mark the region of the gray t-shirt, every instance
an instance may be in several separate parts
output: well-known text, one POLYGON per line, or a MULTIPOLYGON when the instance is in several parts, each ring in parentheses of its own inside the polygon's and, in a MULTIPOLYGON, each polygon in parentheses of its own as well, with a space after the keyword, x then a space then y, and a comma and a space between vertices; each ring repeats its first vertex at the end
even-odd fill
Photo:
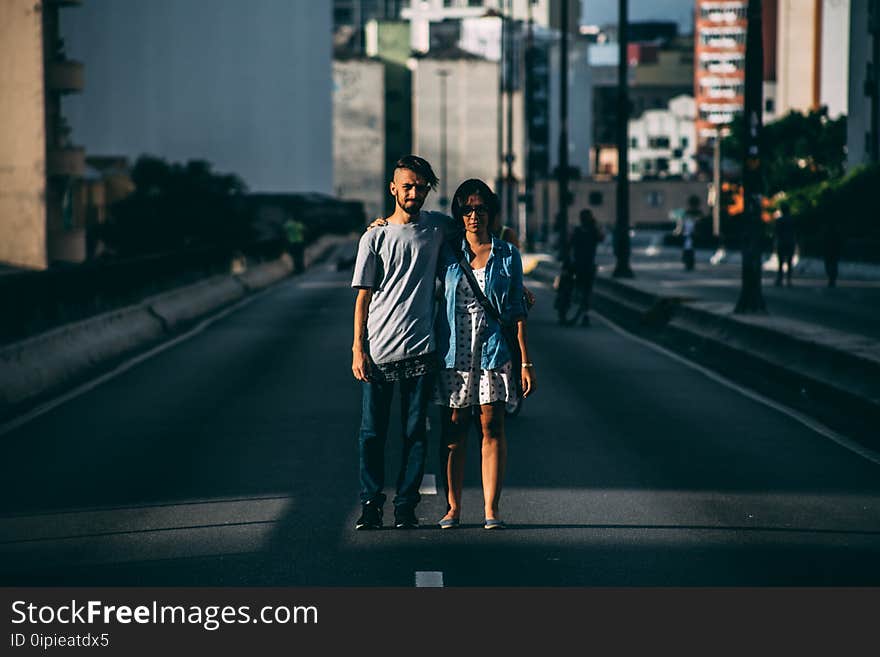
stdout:
POLYGON ((433 335, 435 279, 439 254, 446 232, 450 227, 450 220, 444 213, 422 212, 418 220, 406 225, 390 224, 367 231, 360 239, 352 282, 353 288, 369 288, 373 291, 367 319, 367 352, 376 364, 388 363, 433 352, 435 348, 433 335))

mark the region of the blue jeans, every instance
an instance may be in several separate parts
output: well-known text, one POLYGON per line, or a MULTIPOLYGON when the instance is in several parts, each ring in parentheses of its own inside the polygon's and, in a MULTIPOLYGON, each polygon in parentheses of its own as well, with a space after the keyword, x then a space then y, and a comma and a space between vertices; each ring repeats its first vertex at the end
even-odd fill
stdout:
MULTIPOLYGON (((433 373, 396 382, 400 386, 401 400, 401 419, 403 438, 403 450, 396 488, 395 507, 415 507, 420 500, 419 490, 424 472, 427 438, 426 421, 427 409, 433 385, 433 373)), ((359 433, 360 495, 362 503, 373 502, 381 506, 386 498, 383 493, 385 472, 384 463, 385 446, 390 422, 390 413, 395 382, 382 382, 371 381, 363 383, 362 419, 359 433)))

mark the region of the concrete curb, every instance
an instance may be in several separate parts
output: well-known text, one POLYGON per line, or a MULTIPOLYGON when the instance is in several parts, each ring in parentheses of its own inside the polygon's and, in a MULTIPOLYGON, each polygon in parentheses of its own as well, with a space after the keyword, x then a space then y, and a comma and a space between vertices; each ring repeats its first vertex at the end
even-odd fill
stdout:
MULTIPOLYGON (((701 302, 691 298, 656 295, 619 280, 598 276, 595 281, 593 302, 597 309, 628 328, 671 334, 701 343, 718 353, 738 360, 762 371, 779 373, 788 380, 800 382, 833 398, 845 400, 880 416, 880 345, 869 339, 783 318, 760 316, 734 316, 732 304, 701 302)), ((540 280, 551 281, 556 274, 548 267, 538 266, 533 275, 540 280)))
MULTIPOLYGON (((289 276, 293 269, 290 257, 285 254, 276 260, 260 264, 240 273, 217 276, 145 299, 138 304, 72 323, 22 341, 0 348, 0 418, 10 417, 25 407, 80 382, 106 368, 113 363, 167 339, 203 317, 289 276)), ((341 244, 350 240, 351 236, 322 236, 305 250, 306 267, 319 263, 341 244)))
POLYGON ((235 275, 235 277, 248 292, 254 292, 269 286, 291 274, 293 270, 293 264, 289 255, 285 254, 277 260, 267 263, 262 264, 256 267, 235 275))
POLYGON ((141 303, 160 319, 168 332, 174 332, 183 326, 212 311, 242 298, 247 294, 247 288, 234 276, 223 275, 213 277, 204 281, 146 299, 141 303))
POLYGON ((60 328, 8 346, 0 350, 0 415, 24 402, 76 380, 82 373, 91 371, 99 365, 145 345, 154 343, 165 335, 163 323, 144 306, 135 306, 107 313, 60 328))

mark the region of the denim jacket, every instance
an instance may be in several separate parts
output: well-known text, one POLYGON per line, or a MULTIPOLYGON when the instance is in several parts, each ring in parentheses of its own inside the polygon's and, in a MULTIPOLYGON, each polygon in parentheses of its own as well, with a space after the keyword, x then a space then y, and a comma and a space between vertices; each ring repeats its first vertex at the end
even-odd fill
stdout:
MULTIPOLYGON (((496 309, 500 309, 502 321, 508 324, 526 316, 523 300, 523 274, 521 257, 517 248, 506 242, 492 237, 492 248, 485 270, 485 293, 490 302, 496 309)), ((445 267, 445 274, 441 271, 441 279, 444 285, 445 309, 438 312, 436 331, 438 351, 442 356, 445 368, 453 368, 456 361, 456 295, 459 282, 464 276, 461 266, 450 249, 444 249, 441 267, 445 267)), ((481 369, 497 369, 504 365, 511 357, 499 324, 487 314, 486 319, 487 327, 481 358, 481 369)), ((466 240, 462 240, 462 252, 471 255, 466 240)))

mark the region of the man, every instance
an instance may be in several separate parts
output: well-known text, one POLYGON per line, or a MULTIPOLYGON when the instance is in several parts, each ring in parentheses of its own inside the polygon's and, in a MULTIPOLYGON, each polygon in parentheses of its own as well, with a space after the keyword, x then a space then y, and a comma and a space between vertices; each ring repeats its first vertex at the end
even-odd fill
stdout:
POLYGON ((571 265, 574 271, 576 283, 581 291, 580 311, 582 326, 590 325, 589 313, 590 298, 596 272, 596 253, 598 244, 602 241, 603 235, 591 210, 582 209, 579 216, 580 224, 574 229, 570 243, 571 255, 571 265))
POLYGON ((438 180, 429 163, 415 155, 407 155, 397 162, 389 189, 395 200, 395 208, 384 224, 366 232, 359 243, 352 284, 358 291, 355 305, 352 371, 356 379, 362 382, 363 403, 359 440, 360 474, 362 513, 356 524, 358 530, 381 528, 384 502, 384 451, 390 420, 390 411, 395 383, 400 386, 403 444, 402 461, 398 473, 394 503, 396 528, 411 528, 419 526, 415 510, 420 498, 419 490, 423 476, 427 442, 426 415, 436 369, 433 329, 434 311, 434 286, 439 255, 449 223, 445 215, 420 211, 429 191, 437 186, 438 180))
POLYGON ((290 217, 283 225, 284 232, 287 244, 287 249, 293 263, 293 269, 294 273, 302 273, 304 269, 305 226, 300 222, 290 217))
POLYGON ((678 230, 683 237, 683 243, 682 260, 686 271, 693 271, 695 267, 695 233, 697 224, 702 216, 699 199, 696 195, 691 195, 688 199, 688 206, 684 213, 681 224, 678 230))
POLYGON ((785 202, 781 202, 775 214, 775 223, 774 227, 778 268, 775 286, 781 286, 784 274, 788 285, 792 286, 792 266, 796 243, 794 220, 789 211, 789 205, 785 202))

